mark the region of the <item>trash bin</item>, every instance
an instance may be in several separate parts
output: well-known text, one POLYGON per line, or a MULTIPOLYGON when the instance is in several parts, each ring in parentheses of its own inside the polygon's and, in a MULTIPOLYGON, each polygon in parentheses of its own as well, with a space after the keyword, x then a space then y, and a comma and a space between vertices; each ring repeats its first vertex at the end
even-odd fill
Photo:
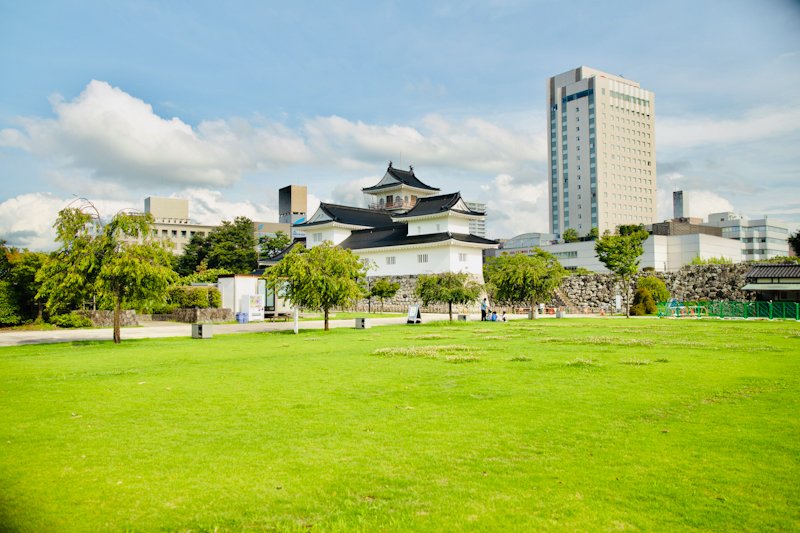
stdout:
POLYGON ((245 312, 242 312, 241 315, 241 323, 244 324, 249 323, 249 313, 245 312))
POLYGON ((558 309, 556 313, 556 318, 564 318, 566 315, 566 311, 562 310, 563 309, 558 309))
POLYGON ((199 339, 207 339, 212 337, 212 326, 209 324, 192 324, 192 338, 199 339))
POLYGON ((458 314, 457 319, 459 321, 467 322, 467 315, 465 314, 458 314))
POLYGON ((235 314, 235 319, 237 323, 242 323, 242 319, 241 317, 242 313, 238 312, 236 313, 235 314))
POLYGON ((355 318, 355 329, 368 329, 369 327, 368 323, 366 318, 362 317, 358 317, 360 318, 355 318))

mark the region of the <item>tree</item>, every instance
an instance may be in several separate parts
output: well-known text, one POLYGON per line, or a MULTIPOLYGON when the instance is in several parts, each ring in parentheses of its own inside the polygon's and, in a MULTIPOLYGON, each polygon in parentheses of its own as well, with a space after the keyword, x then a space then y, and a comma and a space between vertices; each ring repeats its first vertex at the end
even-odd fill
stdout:
POLYGON ((208 244, 205 237, 197 233, 195 233, 184 247, 183 252, 177 259, 175 270, 180 276, 189 276, 201 269, 201 265, 205 265, 204 271, 207 267, 208 244))
POLYGON ((39 285, 36 281, 36 274, 46 258, 45 254, 6 246, 5 241, 0 240, 0 280, 7 283, 5 289, 7 297, 14 301, 14 307, 18 310, 20 321, 36 318, 41 318, 41 304, 37 300, 36 295, 38 291, 39 285))
POLYGON ((268 237, 264 236, 259 239, 259 244, 261 256, 267 258, 271 258, 285 249, 292 241, 291 237, 284 232, 279 230, 273 237, 268 237))
POLYGON ((495 287, 495 297, 498 301, 513 303, 524 303, 534 310, 537 302, 549 299, 553 291, 559 287, 563 278, 568 274, 552 254, 536 249, 535 253, 529 256, 521 254, 507 255, 502 255, 489 261, 484 269, 485 279, 495 287))
POLYGON ((68 207, 60 211, 54 226, 56 230, 56 241, 61 243, 60 247, 49 256, 37 274, 36 281, 41 284, 37 296, 45 300, 45 307, 51 315, 59 314, 80 307, 84 301, 94 299, 94 286, 100 266, 99 251, 94 238, 101 233, 102 227, 98 214, 91 214, 78 207, 68 207))
POLYGON ((473 302, 479 298, 481 290, 480 285, 470 279, 466 273, 458 273, 446 272, 441 274, 422 275, 418 277, 415 293, 422 301, 424 306, 430 303, 442 303, 448 305, 449 319, 452 323, 452 304, 463 305, 473 302))
POLYGON ((208 269, 222 269, 235 273, 248 273, 257 268, 258 253, 251 219, 244 217, 236 217, 233 222, 224 221, 217 227, 212 230, 204 237, 198 234, 193 236, 184 248, 183 253, 177 261, 176 271, 182 276, 187 276, 208 269))
POLYGON ((648 233, 640 226, 630 226, 624 228, 639 228, 638 231, 623 230, 621 225, 620 230, 626 233, 617 235, 605 234, 595 242, 595 251, 599 260, 617 277, 621 279, 625 296, 626 316, 630 317, 630 280, 638 270, 640 256, 644 253, 643 244, 648 237, 648 233))
POLYGON ((796 230, 795 232, 788 237, 788 242, 790 246, 796 255, 800 257, 800 230, 796 230))
POLYGON ((579 236, 577 232, 574 228, 567 228, 562 235, 562 237, 565 243, 570 243, 579 241, 579 236))
POLYGON ((665 302, 669 300, 670 294, 664 282, 660 279, 654 276, 653 275, 640 277, 637 281, 636 288, 644 288, 648 290, 655 302, 665 302))
POLYGON ((586 237, 586 240, 592 240, 592 241, 596 240, 599 236, 599 230, 597 226, 593 226, 589 232, 586 237))
POLYGON ((398 291, 400 287, 399 283, 390 281, 386 278, 379 278, 372 284, 369 295, 370 298, 374 297, 379 299, 381 302, 381 310, 383 310, 384 299, 393 297, 398 291))
POLYGON ((211 231, 206 238, 208 245, 207 259, 209 268, 218 269, 226 269, 238 273, 248 273, 257 268, 258 259, 252 221, 245 217, 236 217, 233 222, 223 221, 221 225, 211 231))
POLYGON ((364 292, 358 280, 366 277, 366 268, 351 250, 339 248, 327 241, 310 249, 300 245, 295 247, 279 262, 268 270, 265 276, 268 285, 275 290, 283 292, 286 298, 299 307, 322 310, 324 316, 324 328, 326 332, 329 328, 329 312, 331 308, 351 303, 364 296, 364 292))
POLYGON ((115 343, 121 342, 120 319, 122 306, 141 306, 163 297, 169 285, 177 276, 171 268, 170 253, 161 242, 152 239, 150 228, 153 217, 149 214, 131 214, 119 212, 104 227, 99 218, 86 213, 81 208, 69 207, 60 212, 55 225, 61 246, 45 263, 36 278, 42 283, 38 296, 45 298, 48 311, 55 312, 77 307, 87 296, 95 297, 101 307, 113 309, 113 339, 115 343))

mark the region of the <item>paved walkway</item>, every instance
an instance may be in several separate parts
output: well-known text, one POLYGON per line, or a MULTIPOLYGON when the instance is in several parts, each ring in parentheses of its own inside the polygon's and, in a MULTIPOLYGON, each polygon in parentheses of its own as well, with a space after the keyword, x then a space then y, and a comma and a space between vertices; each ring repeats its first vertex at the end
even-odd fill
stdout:
MULTIPOLYGON (((0 347, 34 344, 86 341, 111 341, 113 337, 112 328, 95 328, 93 329, 69 329, 38 331, 8 331, 0 332, 0 347)), ((121 328, 122 340, 150 338, 191 337, 191 324, 174 322, 142 321, 141 326, 121 328)), ((256 322, 245 324, 211 324, 213 335, 278 331, 290 331, 294 328, 293 320, 270 322, 256 322)), ((365 314, 368 318, 368 326, 397 325, 406 323, 406 316, 386 318, 371 318, 365 314)), ((324 325, 323 319, 299 322, 299 330, 323 329, 324 325)), ((355 328, 355 319, 329 320, 330 328, 355 328)), ((447 314, 424 313, 423 322, 441 321, 449 319, 447 314)), ((479 315, 469 315, 469 321, 479 321, 479 315)), ((513 315, 511 319, 524 318, 524 315, 513 315)))

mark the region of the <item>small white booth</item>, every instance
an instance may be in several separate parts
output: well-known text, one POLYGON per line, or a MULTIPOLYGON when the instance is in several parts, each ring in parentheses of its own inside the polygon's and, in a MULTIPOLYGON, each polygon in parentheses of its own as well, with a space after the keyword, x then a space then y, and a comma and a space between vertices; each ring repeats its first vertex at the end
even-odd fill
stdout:
POLYGON ((279 296, 277 297, 272 289, 267 288, 265 280, 256 275, 237 274, 220 276, 217 284, 221 294, 223 308, 231 309, 237 318, 242 313, 246 313, 247 321, 258 321, 279 315, 288 315, 292 312, 289 304, 279 296))

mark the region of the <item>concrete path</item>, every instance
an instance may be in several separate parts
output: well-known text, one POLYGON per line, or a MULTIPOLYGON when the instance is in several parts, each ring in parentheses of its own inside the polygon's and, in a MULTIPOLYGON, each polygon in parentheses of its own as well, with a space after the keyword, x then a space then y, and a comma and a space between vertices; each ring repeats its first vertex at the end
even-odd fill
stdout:
MULTIPOLYGON (((0 347, 36 344, 84 341, 111 341, 113 336, 112 328, 96 328, 92 329, 71 329, 40 331, 0 331, 0 347)), ((191 337, 191 324, 184 323, 151 321, 142 323, 141 327, 126 327, 121 330, 122 340, 150 338, 183 337, 191 337)), ((212 324, 212 335, 218 335, 278 331, 291 331, 294 323, 290 320, 283 322, 256 322, 245 324, 212 324)), ((397 325, 406 323, 406 316, 386 318, 372 318, 368 318, 368 326, 397 325)), ((322 320, 300 321, 299 330, 310 330, 323 329, 324 325, 322 320)), ((344 319, 329 321, 330 328, 355 328, 355 319, 344 319)), ((422 317, 424 323, 447 320, 448 314, 424 313, 422 317)), ((480 317, 476 314, 468 317, 469 321, 479 321, 480 317)), ((527 318, 522 315, 513 315, 511 319, 527 318)))

